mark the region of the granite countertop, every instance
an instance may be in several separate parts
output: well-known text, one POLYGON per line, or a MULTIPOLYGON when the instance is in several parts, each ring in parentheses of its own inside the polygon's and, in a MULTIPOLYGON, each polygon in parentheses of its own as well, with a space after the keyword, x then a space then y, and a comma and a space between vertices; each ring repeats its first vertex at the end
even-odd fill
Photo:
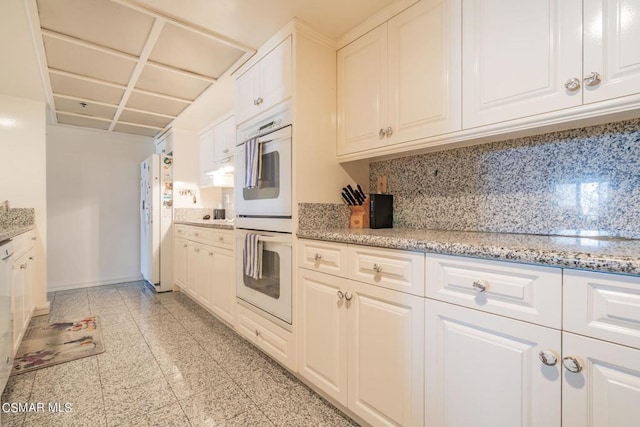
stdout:
POLYGON ((299 230, 296 236, 303 238, 425 252, 469 256, 518 262, 540 264, 559 267, 610 272, 634 275, 640 275, 640 240, 599 237, 581 237, 536 235, 501 233, 453 231, 400 228, 391 229, 322 229, 299 230))
POLYGON ((31 230, 35 228, 34 224, 29 225, 16 225, 4 227, 0 228, 0 242, 10 239, 23 233, 31 230))
POLYGON ((212 228, 230 230, 234 229, 234 220, 197 220, 191 219, 189 220, 175 220, 174 223, 179 224, 212 228))

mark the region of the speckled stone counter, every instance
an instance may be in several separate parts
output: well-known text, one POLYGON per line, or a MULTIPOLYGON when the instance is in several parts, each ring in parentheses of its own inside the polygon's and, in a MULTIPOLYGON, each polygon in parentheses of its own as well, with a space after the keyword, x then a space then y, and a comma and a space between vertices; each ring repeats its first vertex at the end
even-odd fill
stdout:
POLYGON ((222 229, 229 230, 234 230, 234 224, 233 220, 176 220, 173 224, 179 224, 212 228, 222 229))
POLYGON ((0 242, 7 240, 26 232, 31 230, 35 228, 34 224, 29 225, 17 225, 5 227, 0 228, 0 242))
POLYGON ((634 275, 640 275, 640 240, 620 240, 598 237, 572 237, 480 232, 449 231, 403 228, 387 229, 321 229, 301 230, 297 232, 298 237, 303 238, 425 252, 479 257, 484 258, 526 263, 540 264, 559 267, 619 273, 634 275))

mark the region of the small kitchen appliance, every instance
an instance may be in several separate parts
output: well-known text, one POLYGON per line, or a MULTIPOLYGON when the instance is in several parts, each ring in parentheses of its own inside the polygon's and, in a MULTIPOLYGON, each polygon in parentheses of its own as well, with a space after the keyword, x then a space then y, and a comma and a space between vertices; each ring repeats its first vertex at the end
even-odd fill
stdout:
POLYGON ((381 194, 371 193, 369 196, 369 200, 370 228, 374 229, 385 228, 392 228, 393 224, 393 195, 389 194, 381 194))

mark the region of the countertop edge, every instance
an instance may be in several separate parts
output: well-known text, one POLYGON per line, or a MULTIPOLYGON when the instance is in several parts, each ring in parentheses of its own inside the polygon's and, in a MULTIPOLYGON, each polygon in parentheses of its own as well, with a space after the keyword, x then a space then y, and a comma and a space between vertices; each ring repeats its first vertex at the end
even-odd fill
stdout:
POLYGON ((24 226, 17 226, 0 229, 0 241, 4 241, 15 237, 19 235, 32 230, 36 228, 35 224, 32 224, 24 226))
POLYGON ((220 224, 205 222, 206 220, 193 221, 183 220, 174 220, 174 224, 181 225, 185 225, 202 227, 207 228, 214 228, 224 230, 234 230, 235 228, 233 224, 220 224))
POLYGON ((616 256, 602 256, 580 251, 566 251, 519 248, 510 248, 506 246, 483 245, 479 244, 456 242, 444 242, 433 240, 424 240, 399 237, 360 235, 353 235, 326 230, 298 230, 297 235, 300 238, 351 244, 356 244, 376 247, 430 253, 465 256, 555 267, 640 276, 640 258, 616 256))

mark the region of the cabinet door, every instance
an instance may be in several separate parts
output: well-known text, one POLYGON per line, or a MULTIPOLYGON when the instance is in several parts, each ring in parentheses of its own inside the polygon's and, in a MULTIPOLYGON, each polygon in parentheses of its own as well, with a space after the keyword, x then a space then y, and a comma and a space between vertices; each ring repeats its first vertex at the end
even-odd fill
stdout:
POLYGON ((200 250, 199 245, 193 242, 187 241, 187 277, 185 289, 192 295, 197 295, 199 291, 199 265, 200 259, 199 254, 200 250))
POLYGON ((196 291, 197 300, 204 306, 211 309, 212 290, 216 279, 214 272, 214 256, 213 247, 202 245, 199 247, 198 258, 198 285, 196 291))
POLYGON ((210 128, 210 130, 199 136, 199 158, 200 186, 212 185, 212 177, 206 174, 214 169, 215 165, 214 158, 214 130, 210 128))
POLYGON ((235 264, 235 258, 234 251, 230 250, 222 250, 213 248, 213 280, 211 284, 211 310, 221 318, 231 324, 235 324, 236 291, 235 264))
POLYGON ((28 327, 31 319, 34 305, 33 300, 34 296, 33 287, 35 268, 35 249, 31 247, 25 255, 25 261, 27 265, 26 269, 23 271, 24 279, 24 301, 23 324, 25 329, 28 327))
POLYGON ((511 0, 463 0, 463 108, 463 128, 469 128, 576 106, 582 103, 581 90, 568 91, 563 84, 570 78, 582 78, 582 0, 533 0, 525 2, 515 2, 511 0))
POLYGON ((345 305, 346 301, 339 292, 343 294, 348 290, 348 281, 334 276, 300 268, 298 274, 300 302, 299 306, 300 318, 299 326, 300 350, 299 373, 317 387, 342 404, 347 405, 347 311, 345 305))
POLYGON ((462 129, 461 127, 461 0, 423 0, 392 19, 388 23, 389 111, 389 125, 392 129, 392 134, 388 138, 389 143, 399 143, 462 129))
POLYGON ((337 147, 338 155, 357 152, 382 146, 386 144, 386 137, 380 134, 380 130, 386 129, 389 125, 387 117, 388 96, 387 83, 387 26, 385 23, 337 52, 337 84, 338 126, 337 147))
POLYGON ((640 350, 601 341, 563 332, 563 357, 576 357, 582 367, 582 371, 576 374, 563 368, 562 401, 562 426, 567 427, 579 427, 583 426, 602 427, 614 426, 619 427, 637 427, 640 417, 640 350))
POLYGON ((349 280, 352 295, 345 295, 345 299, 351 298, 346 304, 348 315, 348 408, 372 425, 415 426, 424 425, 424 299, 411 295, 349 280))
POLYGON ((600 74, 601 82, 590 86, 586 80, 584 84, 584 103, 590 103, 633 94, 640 93, 640 50, 637 45, 640 38, 640 0, 584 0, 584 78, 588 77, 593 71, 600 74))
POLYGON ((28 265, 26 261, 26 257, 24 255, 14 261, 12 266, 11 283, 11 299, 12 315, 13 331, 12 335, 13 339, 13 355, 17 351, 23 336, 24 328, 24 297, 25 275, 25 271, 28 265))
POLYGON ((560 355, 561 335, 560 331, 428 299, 426 303, 426 397, 426 425, 457 427, 476 426, 537 426, 542 427, 561 426, 561 388, 559 356, 555 366, 545 366, 539 359, 539 351, 548 350, 560 355))
POLYGON ((215 126, 213 139, 214 141, 214 162, 217 162, 234 154, 236 138, 235 125, 235 118, 232 116, 215 126))
POLYGON ((258 85, 259 91, 257 101, 260 111, 263 111, 283 101, 291 96, 292 80, 292 38, 290 36, 261 59, 259 63, 260 68, 258 85))
POLYGON ((182 238, 176 238, 174 251, 175 257, 175 283, 183 289, 186 285, 188 280, 187 275, 187 269, 188 247, 186 240, 182 238))
POLYGON ((259 107, 256 102, 258 90, 258 82, 259 64, 256 64, 235 80, 235 116, 237 120, 237 123, 242 123, 257 113, 259 107))

